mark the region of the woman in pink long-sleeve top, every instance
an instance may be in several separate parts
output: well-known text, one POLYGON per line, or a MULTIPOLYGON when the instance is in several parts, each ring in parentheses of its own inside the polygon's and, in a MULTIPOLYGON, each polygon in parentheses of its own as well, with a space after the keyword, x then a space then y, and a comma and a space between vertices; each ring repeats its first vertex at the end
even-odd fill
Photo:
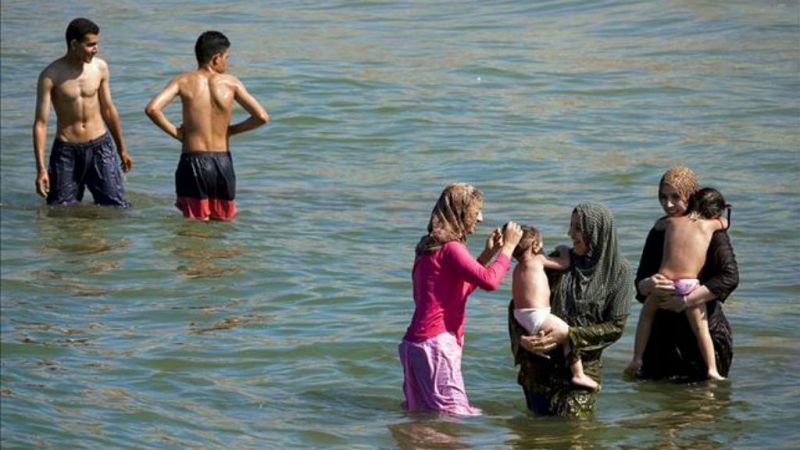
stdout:
POLYGON ((477 288, 491 291, 499 286, 510 265, 510 257, 522 234, 520 227, 511 221, 502 230, 494 230, 487 239, 484 251, 477 259, 471 256, 466 245, 466 237, 474 232, 476 226, 482 219, 481 213, 483 198, 481 192, 470 185, 459 183, 446 186, 433 210, 428 226, 428 234, 422 237, 416 248, 416 257, 412 274, 415 311, 399 349, 400 359, 404 369, 404 409, 430 411, 461 415, 478 415, 481 410, 469 404, 462 377, 461 365, 467 296, 477 288))

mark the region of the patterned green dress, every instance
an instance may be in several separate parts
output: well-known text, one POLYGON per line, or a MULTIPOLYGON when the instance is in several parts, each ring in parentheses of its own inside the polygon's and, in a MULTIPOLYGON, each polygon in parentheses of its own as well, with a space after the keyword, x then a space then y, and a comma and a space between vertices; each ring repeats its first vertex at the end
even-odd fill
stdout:
POLYGON ((509 307, 509 332, 515 363, 520 366, 518 382, 528 394, 533 394, 546 402, 546 411, 536 411, 559 416, 586 417, 591 415, 599 393, 575 387, 570 383, 571 375, 569 364, 577 358, 581 358, 585 374, 601 384, 602 350, 622 337, 631 299, 634 295, 632 269, 619 253, 611 213, 603 205, 581 204, 575 210, 579 215, 586 244, 589 250, 586 256, 571 255, 570 268, 561 272, 547 272, 551 291, 551 312, 569 324, 568 338, 571 352, 566 359, 560 346, 549 353, 550 360, 531 353, 520 346, 520 337, 527 333, 513 318, 513 300, 509 307))

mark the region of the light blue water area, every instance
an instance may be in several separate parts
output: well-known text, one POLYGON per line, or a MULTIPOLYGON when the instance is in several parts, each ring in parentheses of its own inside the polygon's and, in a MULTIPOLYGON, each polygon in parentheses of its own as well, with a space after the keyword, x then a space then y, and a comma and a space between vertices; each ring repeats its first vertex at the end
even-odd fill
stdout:
MULTIPOLYGON (((2 448, 617 448, 791 448, 797 440, 799 274, 796 263, 800 156, 800 6, 797 1, 418 2, 170 2, 101 0, 90 2, 3 1, 1 5, 0 193, 2 298, 0 387, 2 448), (477 292, 470 299, 463 366, 468 393, 486 415, 468 419, 406 414, 400 409, 402 374, 395 350, 412 314, 410 275, 414 246, 443 187, 453 181, 470 182, 485 192, 484 223, 469 243, 476 254, 490 229, 512 219, 542 228, 548 247, 565 243, 570 210, 581 201, 605 202, 615 213, 623 253, 636 265, 648 229, 660 213, 655 191, 661 173, 678 162, 694 168, 703 183, 719 188, 734 206, 732 235, 742 282, 724 306, 734 330, 735 356, 730 382, 716 386, 626 382, 620 375, 631 353, 637 303, 622 339, 604 353, 604 386, 594 419, 582 422, 536 418, 526 412, 509 351, 505 320, 508 279, 496 293, 477 292), (64 51, 63 30, 76 15, 92 18, 101 25, 101 57, 110 63, 112 93, 136 167, 125 178, 132 209, 118 212, 89 205, 49 209, 35 194, 31 135, 37 74, 64 51), (179 146, 148 121, 143 107, 174 74, 194 68, 193 40, 205 29, 221 29, 233 41, 230 69, 273 116, 269 125, 232 139, 240 213, 232 223, 196 223, 183 220, 172 205, 179 146)), ((167 113, 175 122, 181 117, 176 101, 167 113)))

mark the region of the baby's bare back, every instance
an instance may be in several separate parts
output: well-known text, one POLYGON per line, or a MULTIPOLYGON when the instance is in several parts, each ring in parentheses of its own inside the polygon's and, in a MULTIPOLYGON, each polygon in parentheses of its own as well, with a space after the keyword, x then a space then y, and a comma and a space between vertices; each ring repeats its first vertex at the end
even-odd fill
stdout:
POLYGON ((183 106, 182 111, 183 151, 228 151, 228 128, 231 120, 232 108, 235 97, 235 79, 225 74, 217 74, 197 70, 184 74, 179 80, 179 94, 183 106))
POLYGON ((512 280, 512 294, 515 308, 544 308, 550 306, 550 291, 547 277, 545 273, 544 268, 541 264, 529 264, 519 263, 514 270, 512 280))
POLYGON ((705 264, 707 251, 714 231, 718 229, 718 220, 697 219, 686 216, 670 218, 665 221, 665 230, 664 253, 659 273, 671 279, 690 278, 696 278, 705 264))

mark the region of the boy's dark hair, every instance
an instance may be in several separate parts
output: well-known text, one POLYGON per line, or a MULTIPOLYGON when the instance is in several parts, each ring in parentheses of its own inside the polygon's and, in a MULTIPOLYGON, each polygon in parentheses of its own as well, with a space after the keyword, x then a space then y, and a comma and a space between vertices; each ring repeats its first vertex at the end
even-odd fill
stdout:
POLYGON ((84 18, 76 18, 70 22, 66 30, 65 37, 68 48, 72 40, 82 41, 87 34, 99 34, 99 26, 91 20, 84 18))
MULTIPOLYGON (((521 228, 523 232, 521 239, 513 251, 512 256, 519 261, 523 254, 528 251, 531 247, 540 245, 542 241, 542 236, 538 229, 532 226, 522 225, 521 228)), ((505 225, 502 230, 505 231, 505 225)))
POLYGON ((724 198, 720 192, 715 189, 710 187, 706 187, 699 190, 690 197, 687 207, 687 212, 691 213, 695 213, 706 219, 713 219, 721 217, 727 206, 724 198))
POLYGON ((195 53, 197 60, 200 65, 210 62, 213 56, 219 53, 222 53, 230 47, 230 42, 226 36, 220 32, 216 31, 206 31, 199 36, 195 45, 195 53))

